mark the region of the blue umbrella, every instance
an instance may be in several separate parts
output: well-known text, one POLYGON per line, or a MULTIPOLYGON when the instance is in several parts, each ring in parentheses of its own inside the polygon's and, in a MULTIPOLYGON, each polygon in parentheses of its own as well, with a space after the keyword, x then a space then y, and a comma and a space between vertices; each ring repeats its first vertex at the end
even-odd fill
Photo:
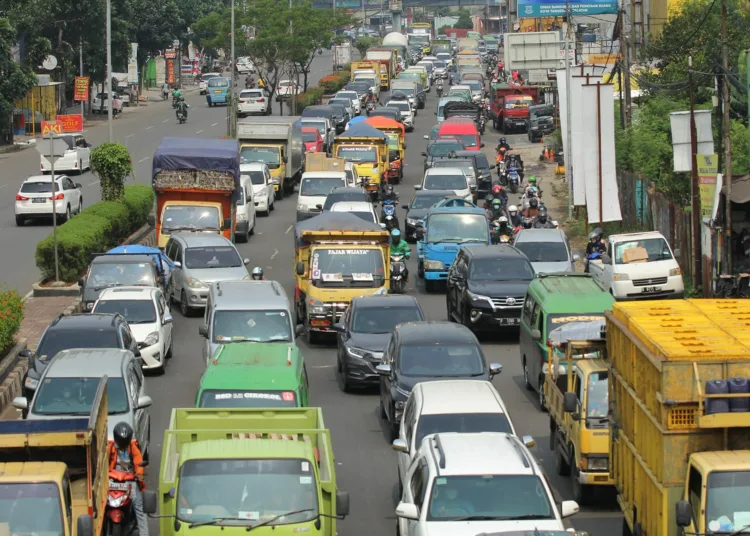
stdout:
POLYGON ((345 128, 347 130, 353 125, 366 120, 368 118, 365 116, 356 116, 348 122, 345 128))

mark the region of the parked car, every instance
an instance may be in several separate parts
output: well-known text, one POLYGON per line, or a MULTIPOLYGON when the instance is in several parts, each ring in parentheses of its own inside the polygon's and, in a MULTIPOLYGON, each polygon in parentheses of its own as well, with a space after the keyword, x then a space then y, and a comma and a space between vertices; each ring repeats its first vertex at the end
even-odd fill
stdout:
POLYGON ((238 104, 237 113, 238 117, 243 118, 249 115, 269 115, 271 112, 269 95, 265 89, 247 89, 241 91, 238 98, 238 104))
MULTIPOLYGON (((84 170, 90 169, 90 150, 92 145, 88 143, 82 134, 65 134, 57 137, 66 143, 68 147, 63 156, 56 158, 55 163, 55 172, 72 171, 82 174, 84 170)), ((46 155, 40 154, 40 171, 43 173, 51 173, 51 163, 46 155)), ((39 144, 43 152, 46 149, 44 139, 39 144)))
POLYGON ((281 100, 290 98, 291 96, 296 95, 300 93, 300 86, 295 82, 291 80, 280 80, 277 85, 276 92, 276 98, 277 102, 281 100))
POLYGON ((54 210, 56 214, 58 225, 65 222, 74 214, 80 213, 83 207, 83 200, 81 191, 82 185, 74 182, 65 175, 55 175, 54 180, 54 201, 52 196, 53 184, 53 178, 41 175, 30 177, 23 182, 16 196, 14 213, 17 226, 23 226, 27 220, 44 218, 51 219, 54 210))

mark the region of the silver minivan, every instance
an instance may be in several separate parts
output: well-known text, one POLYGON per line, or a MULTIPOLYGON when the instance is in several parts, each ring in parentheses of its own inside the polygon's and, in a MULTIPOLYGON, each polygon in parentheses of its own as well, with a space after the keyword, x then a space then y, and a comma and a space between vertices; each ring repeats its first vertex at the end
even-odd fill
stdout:
POLYGON ((295 322, 288 298, 282 286, 276 281, 245 280, 212 283, 209 290, 203 322, 198 329, 200 335, 206 339, 203 348, 203 356, 207 364, 219 345, 235 342, 250 342, 271 343, 276 342, 291 343, 303 332, 304 326, 295 322))
POLYGON ((250 259, 242 259, 234 244, 222 235, 202 233, 176 233, 171 235, 164 251, 175 267, 167 291, 167 295, 171 301, 179 303, 182 316, 190 316, 194 310, 204 308, 206 304, 210 284, 219 281, 231 281, 249 279, 249 274, 246 267, 250 259))

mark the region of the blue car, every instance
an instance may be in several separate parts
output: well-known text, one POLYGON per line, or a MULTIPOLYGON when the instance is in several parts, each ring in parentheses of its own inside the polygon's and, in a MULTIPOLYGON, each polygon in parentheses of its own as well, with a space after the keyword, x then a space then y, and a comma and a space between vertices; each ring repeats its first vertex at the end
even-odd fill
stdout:
POLYGON ((448 272, 455 259, 458 251, 462 246, 481 245, 490 244, 490 231, 489 224, 485 211, 477 207, 465 206, 431 208, 424 219, 424 230, 419 230, 417 246, 418 260, 418 275, 425 280, 425 290, 434 291, 439 283, 447 280, 448 272))
POLYGON ((215 77, 208 80, 206 90, 206 98, 209 107, 220 104, 226 105, 228 102, 228 96, 231 84, 229 78, 223 77, 215 77))

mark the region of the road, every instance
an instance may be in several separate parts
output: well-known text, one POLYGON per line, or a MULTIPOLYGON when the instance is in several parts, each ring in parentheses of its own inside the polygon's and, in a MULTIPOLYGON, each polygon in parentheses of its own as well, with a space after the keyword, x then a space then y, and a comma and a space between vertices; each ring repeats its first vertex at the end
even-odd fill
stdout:
MULTIPOLYGON (((188 122, 181 126, 177 122, 170 102, 150 102, 147 106, 126 108, 121 117, 114 121, 113 140, 127 145, 133 160, 136 183, 151 184, 151 163, 153 154, 161 139, 167 136, 185 136, 218 137, 225 135, 227 128, 227 107, 208 108, 206 100, 195 91, 186 94, 186 100, 190 106, 188 122)), ((41 278, 35 262, 35 251, 37 243, 52 231, 51 222, 30 222, 21 228, 16 226, 14 216, 15 196, 24 180, 39 173, 40 156, 33 147, 22 151, 0 155, 0 166, 3 170, 0 176, 0 251, 5 252, 0 257, 0 284, 16 290, 23 295, 30 289, 32 284, 41 278)), ((83 186, 84 207, 100 200, 100 185, 95 175, 88 171, 80 176, 72 176, 73 180, 83 186)), ((316 85, 318 80, 331 73, 332 59, 330 51, 326 50, 323 54, 315 57, 311 66, 310 85, 316 85)), ((107 122, 97 117, 84 132, 87 141, 95 146, 108 141, 107 122)), ((279 106, 274 102, 273 113, 279 114, 279 106)), ((158 93, 148 92, 154 97, 158 93)))
MULTIPOLYGON (((335 348, 327 345, 310 347, 300 340, 311 382, 311 404, 323 408, 326 423, 332 433, 339 488, 351 493, 351 515, 339 525, 341 534, 366 534, 376 536, 393 534, 396 523, 394 511, 393 487, 397 481, 396 454, 391 450, 384 424, 376 413, 378 399, 377 392, 345 394, 338 389, 335 374, 335 348)), ((152 466, 148 471, 148 486, 155 490, 158 483, 158 464, 161 457, 162 430, 168 425, 171 407, 193 407, 200 376, 204 368, 201 352, 202 338, 197 334, 201 318, 183 318, 174 306, 174 355, 165 376, 148 378, 149 391, 154 400, 152 411, 152 466)), ((536 398, 523 388, 517 332, 497 337, 483 338, 482 343, 488 362, 502 362, 504 372, 493 381, 504 400, 519 433, 533 435, 538 442, 533 451, 543 465, 560 500, 572 498, 572 489, 569 478, 555 475, 553 454, 548 449, 549 417, 538 410, 536 398)), ((269 217, 259 218, 255 234, 248 243, 238 245, 242 256, 250 259, 250 266, 263 266, 267 278, 279 280, 290 297, 294 294, 293 263, 293 229, 296 203, 292 197, 277 203, 277 210, 269 217)), ((417 115, 415 132, 407 134, 408 146, 405 179, 397 189, 403 203, 408 202, 414 192, 413 187, 422 177, 422 153, 426 143, 421 136, 428 134, 434 123, 433 113, 437 100, 433 91, 428 98, 428 106, 417 115)), ((612 534, 621 529, 621 516, 611 495, 604 498, 598 506, 586 508, 568 521, 576 528, 597 535, 612 534)), ((442 293, 426 294, 422 285, 412 278, 408 292, 417 296, 429 319, 446 320, 445 299, 442 293)), ((206 135, 223 133, 221 122, 224 113, 196 108, 188 126, 206 135), (212 127, 208 121, 220 123, 212 127)), ((486 151, 490 155, 500 135, 490 130, 485 137, 486 151)), ((153 146, 158 142, 158 132, 147 132, 138 143, 153 146)), ((528 145, 525 135, 508 136, 511 145, 517 149, 528 145)), ((416 275, 415 254, 409 267, 410 273, 416 275)), ((158 116, 151 123, 163 133, 158 116)), ((173 133, 177 128, 169 124, 168 133, 173 133)), ((398 210, 399 219, 403 222, 404 211, 398 210)))

